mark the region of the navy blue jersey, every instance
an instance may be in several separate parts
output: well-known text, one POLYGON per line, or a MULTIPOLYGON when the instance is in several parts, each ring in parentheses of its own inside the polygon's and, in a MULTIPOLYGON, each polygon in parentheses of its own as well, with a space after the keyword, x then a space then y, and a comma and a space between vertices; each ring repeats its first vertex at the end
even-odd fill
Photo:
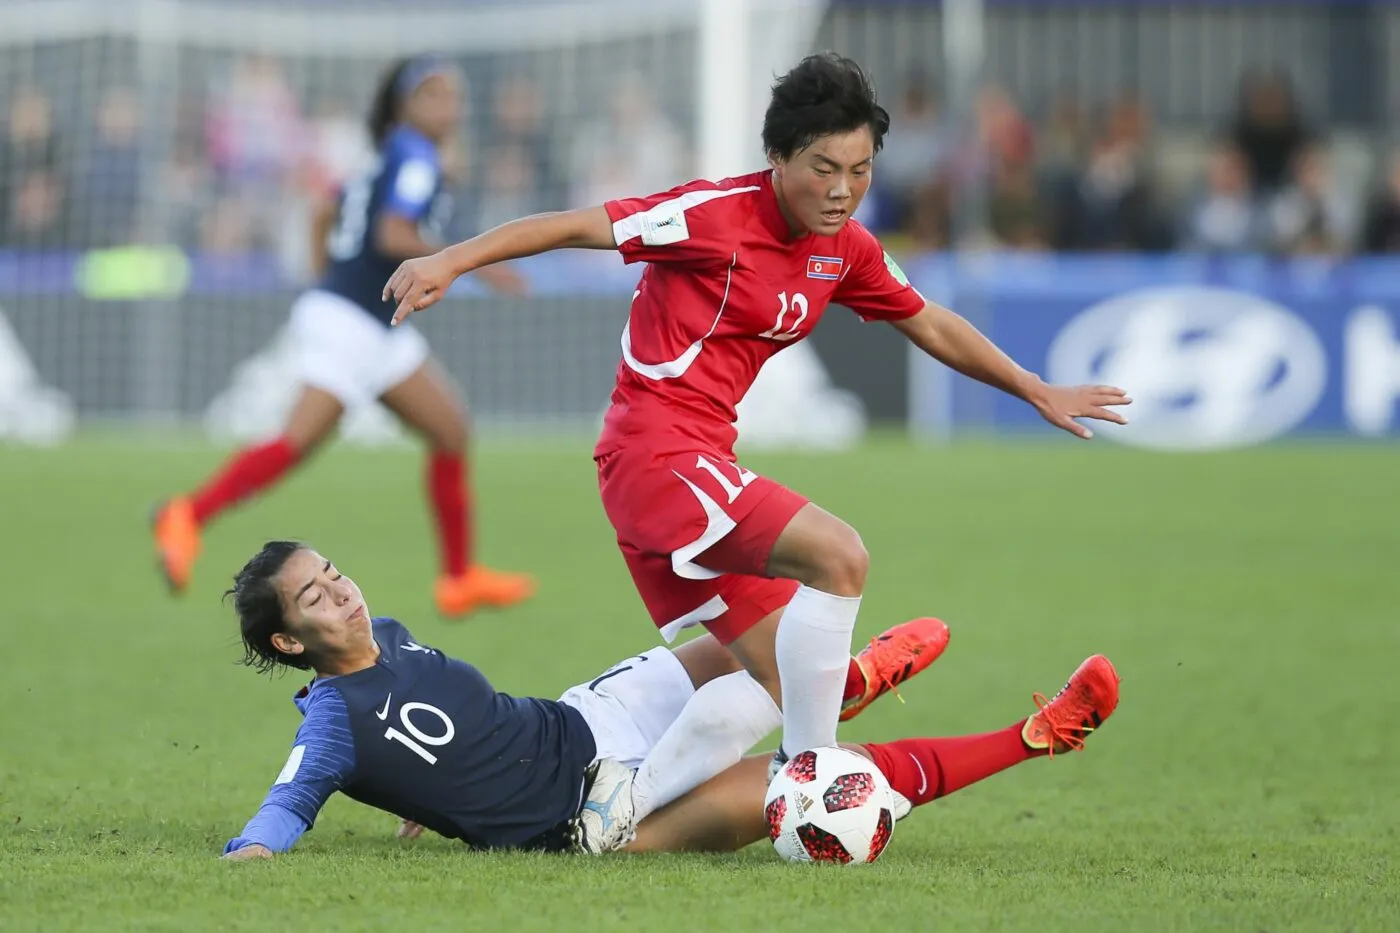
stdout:
POLYGON ((585 772, 597 752, 593 733, 576 709, 555 701, 515 697, 496 691, 477 668, 414 641, 409 630, 393 619, 379 618, 372 623, 380 654, 373 667, 338 677, 317 678, 294 698, 304 717, 289 758, 257 813, 225 852, 256 843, 284 852, 313 824, 319 811, 334 791, 478 847, 547 847, 556 843, 561 825, 576 816, 582 800, 585 772))
POLYGON ((366 172, 345 187, 340 197, 338 220, 326 243, 330 263, 318 286, 355 302, 387 326, 397 305, 381 300, 383 288, 402 260, 386 256, 377 249, 373 232, 382 213, 396 214, 418 224, 423 237, 430 242, 440 239, 452 213, 452 196, 443 190, 439 155, 432 141, 415 130, 401 125, 389 135, 366 172))

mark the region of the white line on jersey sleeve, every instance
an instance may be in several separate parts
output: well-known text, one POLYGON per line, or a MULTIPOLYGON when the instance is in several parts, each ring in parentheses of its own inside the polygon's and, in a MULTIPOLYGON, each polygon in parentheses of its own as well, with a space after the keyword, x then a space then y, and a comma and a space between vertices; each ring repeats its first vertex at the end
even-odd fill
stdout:
POLYGON ((649 209, 629 215, 614 222, 613 229, 614 241, 619 247, 633 238, 642 237, 646 245, 668 245, 688 238, 689 232, 685 220, 685 211, 715 199, 760 190, 759 185, 734 188, 692 191, 660 203, 649 209))

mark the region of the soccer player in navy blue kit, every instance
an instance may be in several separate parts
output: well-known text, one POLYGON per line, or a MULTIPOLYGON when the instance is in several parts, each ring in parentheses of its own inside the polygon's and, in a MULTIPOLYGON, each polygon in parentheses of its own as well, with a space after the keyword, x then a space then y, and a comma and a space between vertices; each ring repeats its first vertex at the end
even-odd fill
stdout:
MULTIPOLYGON (((223 852, 239 860, 287 851, 311 825, 334 791, 402 817, 411 836, 422 826, 479 848, 512 848, 599 853, 630 845, 634 851, 734 848, 761 837, 768 756, 740 757, 780 723, 776 706, 755 681, 751 701, 712 711, 712 729, 701 730, 718 764, 707 784, 683 770, 670 781, 665 773, 672 727, 702 684, 720 677, 749 677, 711 635, 626 659, 553 701, 500 694, 475 667, 421 644, 396 620, 371 616, 359 587, 320 554, 293 541, 267 543, 238 573, 232 590, 248 663, 262 671, 284 666, 316 671, 317 677, 294 698, 304 718, 285 765, 256 814, 223 852)), ((1040 712, 1007 728, 983 735, 846 746, 876 762, 896 790, 897 815, 1030 758, 1082 747, 1084 736, 1111 714, 1117 702, 1117 677, 1107 660, 1097 655, 1084 663, 1053 702, 1039 698, 1040 712)))
MULTIPOLYGON (((357 585, 322 556, 293 542, 269 542, 239 573, 232 590, 249 664, 267 671, 281 665, 316 671, 317 677, 294 699, 304 717, 290 756, 261 808, 227 851, 255 843, 275 852, 288 849, 313 822, 320 808, 335 790, 477 847, 514 847, 564 850, 579 844, 579 811, 591 791, 602 796, 593 813, 605 824, 630 813, 630 771, 601 757, 609 752, 578 710, 566 704, 499 694, 476 668, 416 642, 406 628, 391 618, 372 619, 357 585)), ((656 676, 687 677, 678 663, 656 676)), ((662 716, 665 689, 650 708, 662 716)))
MULTIPOLYGON (((402 260, 434 253, 452 211, 452 198, 443 185, 442 149, 456 133, 461 112, 462 78, 456 66, 433 55, 400 61, 385 74, 367 120, 378 153, 363 175, 345 186, 337 204, 329 205, 316 216, 313 250, 321 279, 292 306, 290 324, 301 391, 279 436, 241 450, 194 491, 171 498, 157 511, 154 534, 161 567, 173 591, 186 589, 201 547, 201 528, 226 509, 270 487, 327 440, 346 410, 380 401, 428 442, 427 486, 440 546, 440 572, 434 591, 439 612, 447 616, 461 616, 480 606, 507 606, 529 597, 534 585, 528 577, 491 570, 473 559, 469 486, 466 467, 467 423, 453 386, 431 356, 421 332, 388 326, 395 306, 382 300, 382 285, 402 260)), ((522 280, 508 268, 486 283, 500 291, 519 291, 522 280)))

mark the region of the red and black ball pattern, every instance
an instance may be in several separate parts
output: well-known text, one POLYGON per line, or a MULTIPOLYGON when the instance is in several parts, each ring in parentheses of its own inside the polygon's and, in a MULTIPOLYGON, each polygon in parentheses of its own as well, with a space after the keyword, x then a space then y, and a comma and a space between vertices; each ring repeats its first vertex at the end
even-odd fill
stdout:
POLYGON ((894 820, 890 810, 882 807, 875 832, 872 837, 867 861, 873 862, 879 857, 891 838, 894 820))
POLYGON ((852 861, 852 857, 840 840, 834 835, 810 823, 806 823, 798 827, 796 831, 800 841, 812 860, 818 862, 832 862, 847 864, 852 861))
POLYGON ((817 756, 815 751, 809 750, 800 753, 792 758, 784 767, 787 776, 797 783, 808 783, 815 779, 817 764, 817 756))
POLYGON ((823 802, 827 813, 833 813, 862 806, 869 800, 876 788, 872 775, 865 773, 843 775, 836 778, 824 793, 823 802))
POLYGON ((781 834, 783 821, 786 815, 787 807, 786 797, 780 796, 770 801, 765 809, 765 815, 767 823, 770 841, 776 841, 781 834))

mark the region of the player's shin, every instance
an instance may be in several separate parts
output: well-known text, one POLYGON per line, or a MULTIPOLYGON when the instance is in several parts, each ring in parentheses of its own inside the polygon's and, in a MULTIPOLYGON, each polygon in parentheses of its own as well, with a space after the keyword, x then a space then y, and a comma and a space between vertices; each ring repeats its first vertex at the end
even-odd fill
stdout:
POLYGON ((428 495, 438 534, 442 574, 449 577, 458 577, 465 573, 470 565, 471 528, 465 456, 460 452, 435 450, 429 454, 426 479, 428 495))
POLYGON ((781 746, 784 753, 793 754, 805 749, 835 745, 837 723, 850 664, 851 642, 861 598, 834 595, 808 586, 801 586, 785 609, 776 634, 776 657, 783 698, 783 733, 781 746))
POLYGON ((947 795, 1036 756, 1021 739, 1022 722, 995 732, 967 736, 906 739, 887 743, 863 745, 863 749, 885 775, 892 789, 907 799, 913 807, 947 795))
POLYGON ((763 803, 769 755, 746 758, 658 811, 639 825, 635 840, 625 848, 629 852, 725 852, 737 850, 768 836, 763 803))
POLYGON ((227 463, 190 497, 195 521, 202 525, 226 509, 244 501, 278 480, 301 459, 303 453, 284 435, 269 441, 244 448, 229 459, 227 463))
POLYGON ((767 691, 746 672, 736 672, 705 683, 694 694, 642 763, 633 785, 633 799, 636 818, 640 820, 735 764, 749 749, 779 726, 783 716, 767 691))
POLYGON ((893 789, 905 797, 915 806, 947 795, 1033 757, 1049 756, 1083 748, 1086 737, 1096 731, 1113 713, 1119 701, 1119 676, 1108 658, 1096 654, 1083 662, 1052 701, 1036 694, 1037 712, 1027 719, 999 731, 960 737, 907 739, 890 743, 865 745, 863 749, 885 775, 893 789))

